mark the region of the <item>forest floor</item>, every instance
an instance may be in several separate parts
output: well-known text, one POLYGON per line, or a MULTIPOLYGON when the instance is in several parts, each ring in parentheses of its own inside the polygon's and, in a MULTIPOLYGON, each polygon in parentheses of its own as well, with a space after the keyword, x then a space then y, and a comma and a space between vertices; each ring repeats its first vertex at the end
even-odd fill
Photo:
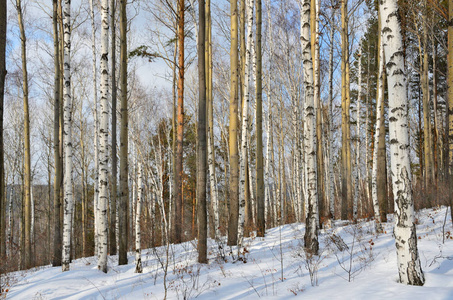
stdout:
POLYGON ((393 235, 393 218, 389 215, 389 222, 384 224, 385 233, 378 236, 374 233, 374 221, 363 221, 353 225, 337 222, 334 229, 320 231, 320 256, 306 257, 302 248, 305 226, 301 224, 290 224, 267 230, 265 238, 247 238, 244 242, 247 250, 239 261, 226 245, 223 251, 219 251, 219 243, 209 239, 209 265, 201 265, 197 263, 196 241, 170 246, 168 253, 168 270, 165 275, 164 269, 167 255, 166 246, 142 251, 143 273, 135 273, 134 256, 130 252, 128 265, 117 266, 118 256, 110 256, 108 263, 109 270, 107 274, 98 271, 95 256, 75 260, 70 264, 71 271, 62 273, 60 267, 47 266, 25 271, 6 274, 10 284, 7 299, 163 299, 167 289, 167 299, 252 299, 256 298, 287 299, 302 297, 309 299, 431 299, 453 299, 453 231, 449 212, 446 207, 422 210, 416 213, 419 256, 426 279, 424 287, 408 286, 398 283, 396 253, 393 235))

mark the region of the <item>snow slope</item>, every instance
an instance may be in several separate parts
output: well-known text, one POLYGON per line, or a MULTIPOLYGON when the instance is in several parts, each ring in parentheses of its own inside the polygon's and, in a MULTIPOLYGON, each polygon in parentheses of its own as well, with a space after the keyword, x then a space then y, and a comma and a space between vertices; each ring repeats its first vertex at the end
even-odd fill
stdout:
POLYGON ((408 286, 397 283, 398 278, 394 242, 392 235, 392 222, 384 224, 385 233, 379 236, 374 235, 374 222, 362 222, 357 225, 336 223, 334 228, 320 233, 322 255, 310 259, 304 256, 303 247, 304 224, 291 224, 268 230, 265 238, 250 238, 245 241, 247 252, 239 262, 228 255, 229 249, 225 249, 226 255, 223 259, 216 241, 209 240, 210 265, 200 265, 196 263, 197 256, 195 241, 170 246, 168 272, 164 286, 164 272, 161 263, 165 264, 166 251, 165 247, 142 251, 144 271, 141 275, 134 273, 134 256, 129 254, 129 265, 117 267, 117 256, 109 257, 109 272, 105 274, 97 270, 96 258, 92 257, 75 260, 69 272, 62 273, 60 268, 46 267, 8 274, 12 284, 6 299, 163 299, 167 285, 167 299, 252 299, 256 298, 277 299, 291 299, 295 297, 305 297, 309 299, 431 299, 453 299, 453 232, 449 212, 443 229, 446 207, 436 209, 424 210, 417 213, 419 224, 417 228, 419 253, 426 280, 425 287, 408 286), (313 287, 310 272, 313 276, 313 287))

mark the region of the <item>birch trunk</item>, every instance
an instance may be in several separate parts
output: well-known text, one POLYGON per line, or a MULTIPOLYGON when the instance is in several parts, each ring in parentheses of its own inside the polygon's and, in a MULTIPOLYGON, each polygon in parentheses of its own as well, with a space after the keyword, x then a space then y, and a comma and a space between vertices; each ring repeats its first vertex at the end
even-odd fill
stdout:
POLYGON ((63 21, 64 29, 64 86, 63 90, 64 100, 64 161, 65 165, 64 174, 64 210, 63 233, 62 271, 69 271, 71 243, 72 222, 73 206, 73 185, 72 170, 73 164, 72 133, 72 106, 71 83, 70 53, 71 47, 71 20, 70 18, 71 0, 64 0, 64 17, 63 21))
POLYGON ((108 44, 109 24, 109 11, 108 0, 102 0, 101 11, 101 16, 102 22, 101 33, 100 74, 101 72, 100 85, 100 107, 101 111, 98 137, 99 135, 99 194, 97 210, 98 240, 98 253, 99 257, 98 264, 98 269, 106 273, 107 271, 107 258, 108 224, 107 212, 108 198, 108 165, 109 161, 108 150, 108 136, 109 106, 108 102, 109 88, 108 53, 109 43, 108 44))
POLYGON ((135 273, 142 273, 141 248, 141 231, 140 227, 141 213, 143 193, 143 178, 142 163, 139 163, 138 170, 138 192, 136 208, 135 227, 136 236, 135 245, 135 273))
POLYGON ((245 213, 246 181, 247 172, 246 174, 247 144, 248 118, 248 105, 250 101, 250 90, 249 86, 250 80, 250 74, 251 52, 253 33, 253 12, 254 0, 246 0, 246 7, 247 31, 247 42, 245 59, 244 72, 243 92, 244 98, 244 102, 242 105, 242 113, 241 144, 240 167, 240 179, 239 208, 238 241, 238 252, 242 245, 242 241, 244 234, 245 213))
POLYGON ((382 127, 381 123, 385 120, 382 119, 383 114, 382 113, 383 106, 382 104, 383 100, 384 86, 383 74, 384 70, 384 51, 382 41, 382 37, 379 38, 380 43, 379 48, 379 57, 378 82, 376 106, 376 125, 375 130, 373 158, 372 173, 372 179, 371 183, 372 187, 372 199, 374 211, 375 219, 375 229, 378 234, 382 233, 383 229, 381 224, 378 197, 378 153, 380 138, 379 140, 380 132, 382 127))
POLYGON ((99 255, 98 250, 99 250, 98 243, 98 231, 99 227, 98 222, 99 218, 97 209, 99 197, 99 122, 97 106, 98 105, 97 92, 97 69, 96 48, 95 44, 96 38, 94 14, 93 0, 90 0, 90 10, 92 33, 92 56, 93 78, 93 96, 94 118, 94 169, 95 167, 94 176, 94 211, 95 217, 94 219, 95 235, 94 239, 95 243, 95 255, 99 255))
POLYGON ((305 247, 307 251, 314 255, 318 254, 319 247, 318 238, 318 225, 317 218, 318 208, 316 156, 316 135, 315 128, 316 120, 314 108, 313 66, 311 53, 310 32, 310 11, 311 9, 310 0, 304 0, 300 2, 301 14, 301 33, 300 37, 302 52, 304 78, 305 98, 305 131, 304 133, 306 141, 305 148, 306 157, 308 206, 308 210, 306 222, 306 230, 304 239, 305 243, 305 247))
POLYGON ((206 26, 205 47, 206 79, 206 87, 207 91, 206 91, 208 110, 208 136, 207 134, 208 142, 208 161, 209 171, 210 193, 211 200, 214 219, 214 227, 215 239, 219 241, 220 235, 219 208, 218 201, 218 193, 216 183, 215 160, 214 134, 213 129, 214 124, 213 111, 213 104, 212 63, 212 29, 210 4, 210 0, 206 0, 206 26))
POLYGON ((380 4, 381 26, 382 37, 388 76, 389 102, 389 131, 391 158, 391 166, 393 190, 395 202, 395 227, 394 231, 396 243, 399 278, 400 282, 412 285, 423 285, 425 281, 418 254, 414 209, 414 205, 412 197, 411 176, 409 149, 408 114, 408 103, 406 85, 406 75, 404 66, 403 47, 400 22, 398 18, 398 8, 396 0, 382 0, 380 4))
POLYGON ((359 52, 358 81, 358 91, 356 107, 356 158, 355 175, 353 207, 353 219, 356 224, 358 217, 358 203, 360 192, 360 150, 361 146, 360 125, 361 117, 360 112, 361 108, 362 74, 362 45, 359 45, 359 52))

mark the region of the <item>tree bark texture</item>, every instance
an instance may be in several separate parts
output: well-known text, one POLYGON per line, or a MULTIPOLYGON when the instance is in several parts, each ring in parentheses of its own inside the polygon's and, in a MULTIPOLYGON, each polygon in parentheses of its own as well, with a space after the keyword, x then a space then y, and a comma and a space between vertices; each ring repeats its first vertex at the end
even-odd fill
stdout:
POLYGON ((73 179, 72 174, 73 162, 72 129, 72 112, 71 67, 70 55, 71 47, 71 0, 65 0, 64 3, 63 21, 64 37, 64 55, 63 59, 64 67, 64 86, 63 90, 64 110, 64 162, 65 166, 64 171, 64 209, 63 232, 63 243, 62 266, 62 271, 68 271, 71 259, 70 255, 71 251, 72 220, 73 210, 73 179))
POLYGON ((128 233, 129 215, 128 216, 129 207, 128 166, 128 124, 127 73, 127 0, 121 0, 120 15, 120 68, 121 112, 120 148, 120 185, 119 208, 118 214, 119 216, 119 265, 123 265, 128 263, 127 256, 129 231, 128 233))
POLYGON ((108 53, 109 43, 108 44, 109 26, 109 11, 108 0, 103 0, 101 7, 101 18, 102 22, 101 33, 100 74, 101 74, 100 83, 100 109, 99 132, 97 133, 99 137, 99 174, 98 179, 99 193, 98 204, 96 208, 98 221, 96 223, 99 229, 97 230, 98 236, 98 247, 97 252, 99 256, 98 265, 98 269, 105 273, 107 272, 107 264, 108 220, 107 212, 108 198, 108 176, 109 170, 108 139, 109 129, 108 125, 109 119, 109 106, 108 102, 109 88, 108 53))
POLYGON ((231 76, 230 89, 229 122, 229 142, 230 164, 229 193, 229 199, 230 203, 229 212, 228 239, 228 246, 237 245, 238 227, 239 201, 239 162, 238 139, 238 66, 238 17, 237 0, 230 1, 231 23, 230 67, 231 76))
POLYGON ((401 27, 398 17, 397 0, 384 0, 380 1, 381 27, 385 61, 388 77, 389 103, 389 131, 392 180, 395 203, 395 227, 394 231, 396 243, 398 269, 400 282, 412 285, 423 285, 425 281, 421 267, 418 253, 413 198, 412 200, 411 173, 409 151, 408 112, 408 103, 406 85, 406 75, 405 71, 401 27))
POLYGON ((314 107, 313 64, 311 53, 310 32, 310 10, 313 9, 310 4, 310 0, 303 0, 301 3, 301 32, 300 37, 302 52, 304 78, 305 96, 305 110, 304 114, 305 124, 305 145, 306 163, 308 208, 306 222, 306 230, 304 239, 305 243, 305 249, 314 255, 318 254, 319 247, 318 236, 318 217, 317 219, 318 209, 317 180, 316 157, 316 133, 315 128, 316 120, 314 107))

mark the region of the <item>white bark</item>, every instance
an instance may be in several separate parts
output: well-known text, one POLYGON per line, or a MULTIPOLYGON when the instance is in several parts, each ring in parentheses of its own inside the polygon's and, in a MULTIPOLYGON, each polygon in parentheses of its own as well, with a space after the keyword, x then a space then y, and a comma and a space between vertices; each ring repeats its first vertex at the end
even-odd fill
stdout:
POLYGON ((101 49, 100 70, 101 75, 100 90, 101 95, 100 106, 101 111, 99 131, 99 194, 97 212, 98 210, 98 233, 99 237, 98 242, 98 253, 99 257, 98 264, 98 269, 106 273, 107 272, 108 232, 108 220, 107 216, 108 194, 109 157, 108 153, 109 113, 110 112, 108 100, 109 90, 109 75, 108 64, 109 42, 109 5, 108 0, 102 0, 101 7, 102 28, 101 29, 101 49))
POLYGON ((142 165, 143 164, 139 163, 138 170, 138 190, 136 210, 135 227, 136 236, 135 247, 136 254, 135 255, 135 273, 142 273, 141 250, 141 233, 140 226, 141 210, 143 199, 142 201, 143 195, 143 178, 142 165))
MULTIPOLYGON (((215 238, 217 241, 220 237, 220 232, 219 211, 216 182, 215 169, 215 161, 214 144, 213 137, 211 134, 212 129, 208 128, 208 158, 209 176, 210 194, 214 216, 215 238)), ((209 126, 212 122, 208 122, 209 126)), ((209 104, 213 106, 213 103, 209 104)), ((213 126, 213 121, 212 124, 213 126)))
POLYGON ((357 223, 358 213, 358 202, 360 191, 360 155, 361 141, 360 130, 361 116, 360 112, 361 108, 362 83, 362 58, 361 60, 362 52, 362 47, 363 46, 359 45, 358 80, 358 92, 356 108, 356 157, 355 172, 354 181, 355 179, 354 188, 353 211, 353 220, 357 223))
POLYGON ((384 84, 383 80, 384 62, 385 58, 382 40, 381 37, 380 54, 379 52, 380 60, 379 69, 378 73, 379 79, 379 85, 377 88, 376 113, 376 123, 374 145, 373 156, 372 175, 372 179, 371 183, 372 187, 372 201, 374 210, 375 220, 375 229, 378 234, 383 232, 382 224, 380 222, 380 215, 378 199, 377 190, 377 175, 378 159, 377 159, 379 143, 379 139, 381 124, 384 120, 381 120, 381 107, 383 99, 384 84))
POLYGON ((397 253, 397 260, 400 282, 412 285, 423 285, 425 281, 421 267, 418 252, 413 199, 412 198, 411 173, 409 152, 408 103, 406 86, 407 82, 404 64, 402 37, 400 23, 398 17, 398 8, 396 0, 380 0, 381 28, 384 54, 388 77, 389 111, 389 132, 392 181, 395 204, 395 227, 394 231, 397 253))
POLYGON ((90 11, 92 31, 92 56, 93 78, 93 96, 94 118, 94 162, 95 166, 94 177, 94 212, 95 216, 94 221, 95 232, 94 230, 95 251, 95 255, 99 255, 98 240, 98 232, 99 228, 98 223, 98 210, 97 210, 99 194, 99 133, 99 122, 97 106, 98 106, 97 91, 97 69, 96 48, 95 44, 96 38, 96 30, 94 18, 94 13, 93 0, 90 0, 90 11))
POLYGON ((318 226, 319 222, 317 222, 318 206, 316 157, 316 113, 314 109, 314 92, 313 63, 311 54, 310 31, 310 0, 304 0, 300 2, 301 12, 301 33, 300 37, 302 52, 304 80, 305 94, 305 130, 304 134, 305 140, 305 145, 307 185, 307 191, 308 209, 306 223, 305 244, 305 248, 313 254, 317 254, 319 248, 318 237, 318 226))
POLYGON ((241 140, 240 167, 240 175, 239 182, 240 180, 239 207, 238 239, 238 251, 241 248, 244 230, 245 216, 245 194, 246 186, 245 188, 246 165, 245 166, 247 151, 247 141, 248 109, 248 105, 250 101, 250 89, 249 91, 250 75, 251 49, 253 36, 252 26, 253 24, 253 12, 254 0, 246 0, 247 37, 245 64, 245 71, 243 87, 244 103, 243 102, 242 117, 241 140))
POLYGON ((63 21, 64 35, 64 54, 63 58, 64 62, 64 85, 63 90, 64 112, 64 130, 63 134, 64 142, 64 162, 65 166, 64 173, 64 208, 63 233, 62 271, 69 271, 72 224, 73 198, 72 182, 73 184, 72 171, 73 167, 72 146, 72 107, 71 84, 70 54, 71 46, 71 27, 70 18, 71 0, 65 0, 64 3, 63 21))

